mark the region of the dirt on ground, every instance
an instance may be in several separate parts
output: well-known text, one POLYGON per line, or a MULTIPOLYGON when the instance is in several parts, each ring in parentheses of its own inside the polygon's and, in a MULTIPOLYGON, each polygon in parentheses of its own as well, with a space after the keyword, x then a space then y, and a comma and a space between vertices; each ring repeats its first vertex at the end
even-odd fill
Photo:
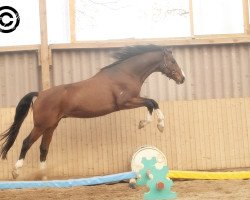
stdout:
MULTIPOLYGON (((80 187, 66 188, 28 189, 0 190, 0 200, 28 200, 32 199, 47 200, 53 200, 57 199, 64 200, 132 200, 138 200, 143 199, 144 193, 148 191, 147 187, 145 186, 134 189, 129 188, 128 183, 117 183, 119 184, 108 185, 88 186, 80 187)), ((245 200, 250 200, 250 180, 199 180, 179 181, 175 180, 173 186, 171 190, 177 193, 177 199, 180 200, 245 200)))

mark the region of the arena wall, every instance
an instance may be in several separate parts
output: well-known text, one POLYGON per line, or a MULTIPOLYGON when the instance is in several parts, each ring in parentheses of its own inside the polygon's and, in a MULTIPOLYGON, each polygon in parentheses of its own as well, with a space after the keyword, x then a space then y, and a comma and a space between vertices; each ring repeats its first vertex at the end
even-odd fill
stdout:
MULTIPOLYGON (((60 177, 89 176, 116 173, 130 170, 131 155, 142 145, 154 145, 163 151, 167 156, 170 169, 181 170, 215 170, 250 167, 250 98, 250 44, 225 44, 177 46, 173 47, 174 56, 179 64, 184 70, 187 78, 185 84, 179 86, 157 73, 150 76, 142 87, 142 96, 149 97, 159 101, 166 117, 166 128, 163 134, 157 131, 156 121, 144 129, 138 131, 137 127, 140 120, 145 118, 146 112, 145 108, 119 112, 94 119, 70 119, 62 120, 54 135, 48 158, 49 174, 54 177, 60 177)), ((0 132, 4 131, 13 121, 15 107, 22 96, 31 91, 39 91, 42 87, 40 63, 37 52, 38 50, 29 49, 25 51, 11 52, 0 52, 0 132)), ((111 55, 117 48, 106 48, 60 49, 52 48, 50 78, 52 85, 66 84, 86 79, 94 75, 101 68, 113 62, 111 55)), ((11 170, 18 157, 22 141, 32 128, 32 115, 29 115, 13 148, 10 152, 7 161, 0 161, 0 179, 11 179, 11 170)), ((29 151, 20 179, 24 179, 36 172, 39 161, 39 141, 29 151)))
MULTIPOLYGON (((48 157, 48 173, 50 177, 84 177, 88 176, 110 174, 118 172, 131 171, 130 164, 131 158, 136 149, 143 145, 154 145, 164 152, 167 158, 170 169, 181 170, 220 170, 250 167, 250 98, 231 98, 229 99, 218 99, 183 101, 162 101, 160 105, 166 117, 165 121, 166 125, 165 131, 161 134, 156 127, 156 119, 149 125, 145 128, 140 130, 137 128, 140 119, 144 119, 146 115, 146 109, 143 108, 118 112, 106 116, 93 119, 65 119, 61 121, 54 134, 48 157)), ((18 158, 23 138, 30 132, 32 125, 32 112, 25 121, 17 140, 8 155, 8 160, 0 161, 0 179, 11 179, 11 171, 13 166, 18 158)), ((27 155, 26 161, 20 179, 27 179, 35 175, 37 171, 39 162, 39 151, 40 139, 31 149, 27 155)), ((4 131, 12 122, 15 108, 0 108, 0 132, 4 131)))

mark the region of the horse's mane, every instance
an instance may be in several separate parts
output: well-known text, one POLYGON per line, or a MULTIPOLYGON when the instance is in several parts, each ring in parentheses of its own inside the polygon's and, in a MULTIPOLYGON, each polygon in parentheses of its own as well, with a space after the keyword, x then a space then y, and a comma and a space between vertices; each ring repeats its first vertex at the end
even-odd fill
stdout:
POLYGON ((119 51, 114 53, 112 57, 116 59, 117 61, 101 69, 101 70, 109 68, 115 66, 123 61, 128 59, 134 56, 140 55, 148 52, 157 51, 161 51, 165 48, 164 47, 156 45, 155 45, 149 44, 151 45, 144 45, 128 46, 123 48, 119 51))

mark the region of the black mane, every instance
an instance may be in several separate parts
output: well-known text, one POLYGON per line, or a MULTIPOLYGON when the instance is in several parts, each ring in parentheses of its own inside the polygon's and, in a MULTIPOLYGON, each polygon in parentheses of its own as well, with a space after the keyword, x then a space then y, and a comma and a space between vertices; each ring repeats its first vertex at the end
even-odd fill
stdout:
POLYGON ((144 45, 128 46, 123 48, 119 51, 115 53, 114 53, 112 57, 116 59, 117 61, 101 69, 101 70, 104 69, 112 67, 122 62, 123 61, 128 59, 134 56, 140 55, 148 52, 157 51, 161 51, 165 48, 162 46, 155 45, 149 44, 151 45, 144 45))

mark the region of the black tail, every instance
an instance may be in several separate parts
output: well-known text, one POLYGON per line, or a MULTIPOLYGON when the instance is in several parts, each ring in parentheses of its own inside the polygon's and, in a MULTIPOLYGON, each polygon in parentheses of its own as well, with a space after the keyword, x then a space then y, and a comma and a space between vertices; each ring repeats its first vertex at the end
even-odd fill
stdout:
POLYGON ((17 136, 20 128, 24 120, 28 113, 30 107, 32 103, 32 100, 34 96, 38 96, 38 92, 31 92, 24 96, 17 105, 15 114, 14 121, 10 127, 10 128, 5 131, 0 137, 0 141, 5 140, 1 147, 0 156, 2 159, 6 159, 7 154, 11 147, 12 147, 17 136))

